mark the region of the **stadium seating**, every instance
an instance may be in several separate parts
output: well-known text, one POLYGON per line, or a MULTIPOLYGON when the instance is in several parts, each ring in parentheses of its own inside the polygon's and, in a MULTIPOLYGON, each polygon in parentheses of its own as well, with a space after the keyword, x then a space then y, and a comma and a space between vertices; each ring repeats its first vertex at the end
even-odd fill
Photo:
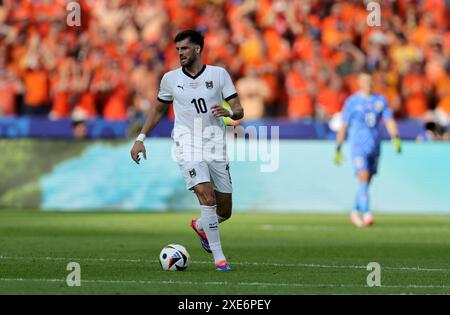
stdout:
POLYGON ((66 24, 66 0, 40 1, 38 5, 29 0, 17 1, 5 0, 0 6, 1 35, 0 64, 0 116, 15 116, 28 115, 47 116, 52 119, 69 119, 76 113, 81 113, 87 118, 102 118, 109 121, 138 120, 155 98, 162 73, 179 65, 172 39, 180 29, 195 28, 204 33, 206 41, 204 62, 226 67, 235 81, 244 103, 253 119, 273 117, 279 118, 310 119, 325 122, 341 109, 345 97, 355 89, 355 72, 364 65, 375 72, 376 90, 386 95, 397 117, 425 120, 437 120, 446 126, 450 112, 450 38, 448 12, 444 1, 381 1, 381 26, 370 27, 366 24, 367 11, 362 1, 249 1, 141 0, 131 1, 115 0, 81 1, 81 27, 71 27, 66 24), (265 92, 257 93, 250 92, 250 86, 265 92))

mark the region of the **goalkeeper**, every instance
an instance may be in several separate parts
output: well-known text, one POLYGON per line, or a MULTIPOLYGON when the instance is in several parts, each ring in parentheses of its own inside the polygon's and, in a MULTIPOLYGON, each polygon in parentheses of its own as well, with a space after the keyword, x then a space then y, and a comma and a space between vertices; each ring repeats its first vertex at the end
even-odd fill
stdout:
POLYGON ((381 125, 382 119, 385 123, 389 134, 392 140, 392 144, 397 152, 401 153, 401 142, 398 136, 398 130, 391 111, 384 96, 377 94, 373 92, 373 82, 372 73, 363 70, 358 76, 358 82, 360 90, 349 97, 344 104, 342 120, 342 125, 337 134, 336 139, 336 149, 334 160, 337 165, 341 165, 343 158, 341 148, 348 132, 348 138, 350 145, 351 156, 354 170, 358 177, 359 185, 356 195, 354 210, 350 214, 350 222, 358 227, 362 227, 372 225, 374 221, 369 205, 369 196, 368 189, 372 178, 377 172, 378 162, 380 154, 381 132, 381 125))

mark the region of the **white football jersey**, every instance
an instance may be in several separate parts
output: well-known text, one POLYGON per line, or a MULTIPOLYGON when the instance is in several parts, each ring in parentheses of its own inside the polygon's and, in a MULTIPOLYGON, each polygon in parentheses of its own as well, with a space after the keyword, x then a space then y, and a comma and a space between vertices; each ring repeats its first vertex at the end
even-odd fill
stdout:
MULTIPOLYGON (((221 105, 224 100, 228 100, 237 96, 235 87, 228 73, 224 68, 205 64, 196 76, 191 75, 181 67, 166 73, 161 80, 158 96, 158 100, 165 103, 169 103, 173 102, 174 108, 175 120, 173 136, 174 140, 182 139, 189 134, 195 137, 199 137, 199 129, 203 132, 207 127, 214 126, 219 127, 222 131, 224 137, 225 135, 225 126, 222 117, 217 118, 213 116, 210 108, 214 105, 221 105)), ((201 138, 205 138, 205 134, 201 133, 201 138)))

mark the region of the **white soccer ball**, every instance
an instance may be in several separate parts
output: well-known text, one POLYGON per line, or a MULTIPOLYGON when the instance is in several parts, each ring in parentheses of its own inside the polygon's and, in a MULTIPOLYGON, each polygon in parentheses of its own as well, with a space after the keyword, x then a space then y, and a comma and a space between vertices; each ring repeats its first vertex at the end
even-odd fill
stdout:
POLYGON ((159 259, 161 266, 164 271, 178 271, 186 269, 188 267, 190 259, 190 255, 186 248, 181 245, 177 244, 170 244, 163 248, 160 254, 159 259))

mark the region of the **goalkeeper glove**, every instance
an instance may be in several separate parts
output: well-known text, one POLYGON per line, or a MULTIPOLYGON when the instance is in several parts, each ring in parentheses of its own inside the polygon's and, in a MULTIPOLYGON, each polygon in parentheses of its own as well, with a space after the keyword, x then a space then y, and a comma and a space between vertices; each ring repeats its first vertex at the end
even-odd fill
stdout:
POLYGON ((397 153, 401 153, 401 141, 399 137, 397 136, 391 139, 392 143, 392 144, 394 148, 397 153))
POLYGON ((343 158, 343 154, 341 152, 341 145, 338 145, 336 148, 335 154, 334 157, 334 163, 339 166, 340 165, 342 164, 343 158))

